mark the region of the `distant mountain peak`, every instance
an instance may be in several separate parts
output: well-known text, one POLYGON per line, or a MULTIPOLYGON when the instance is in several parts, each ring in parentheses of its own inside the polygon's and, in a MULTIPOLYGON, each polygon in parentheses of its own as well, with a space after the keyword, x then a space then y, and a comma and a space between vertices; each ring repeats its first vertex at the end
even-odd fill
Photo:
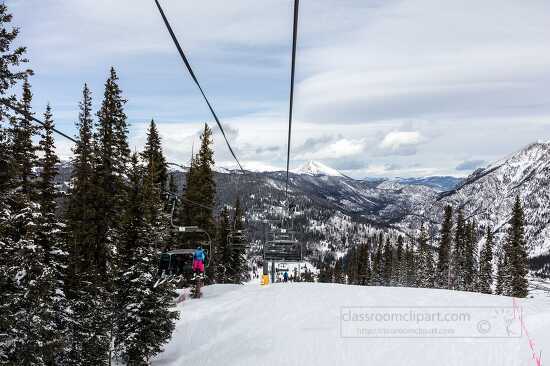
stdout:
POLYGON ((346 177, 342 173, 324 164, 317 161, 310 160, 301 166, 291 171, 296 174, 301 174, 315 176, 329 176, 346 177))

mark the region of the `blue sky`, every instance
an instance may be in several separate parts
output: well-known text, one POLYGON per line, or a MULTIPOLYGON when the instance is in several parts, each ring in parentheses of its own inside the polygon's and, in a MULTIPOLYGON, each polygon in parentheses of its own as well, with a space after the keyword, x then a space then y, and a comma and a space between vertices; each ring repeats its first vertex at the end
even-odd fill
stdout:
MULTIPOLYGON (((476 168, 507 155, 533 141, 550 139, 550 3, 545 0, 464 0, 459 2, 375 0, 305 0, 301 1, 292 167, 316 159, 353 177, 386 176, 466 175, 476 168)), ((86 81, 93 90, 95 106, 99 104, 110 65, 116 66, 127 103, 132 148, 139 149, 143 145, 146 123, 153 117, 158 123, 170 161, 186 162, 202 123, 213 121, 199 93, 186 73, 152 0, 7 0, 7 4, 14 15, 14 24, 21 27, 20 43, 28 47, 28 54, 36 74, 32 79, 35 111, 41 112, 47 102, 51 102, 59 129, 73 133, 82 84, 86 81)), ((246 169, 272 169, 285 167, 292 4, 291 0, 209 0, 199 1, 161 0, 171 22, 246 169)), ((231 158, 218 133, 215 142, 216 158, 220 166, 232 166, 231 158)), ((70 145, 59 140, 59 153, 66 158, 70 153, 70 145)))

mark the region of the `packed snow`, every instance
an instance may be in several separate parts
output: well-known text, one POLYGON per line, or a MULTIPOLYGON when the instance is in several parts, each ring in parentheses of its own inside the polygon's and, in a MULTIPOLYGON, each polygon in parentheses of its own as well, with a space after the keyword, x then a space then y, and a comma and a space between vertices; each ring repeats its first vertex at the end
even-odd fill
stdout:
POLYGON ((442 290, 402 288, 367 287, 314 283, 278 283, 263 287, 255 282, 248 285, 214 285, 203 288, 204 297, 198 300, 186 299, 177 306, 182 314, 172 339, 162 354, 153 361, 154 366, 204 365, 367 365, 403 365, 534 366, 550 343, 550 298, 545 291, 535 298, 514 300, 508 297, 442 290), (461 338, 446 338, 439 336, 420 338, 416 334, 405 338, 347 337, 354 334, 356 323, 346 323, 345 315, 350 307, 363 307, 369 311, 385 311, 399 307, 410 310, 429 309, 441 311, 466 311, 473 314, 474 324, 444 323, 448 328, 456 327, 461 338))

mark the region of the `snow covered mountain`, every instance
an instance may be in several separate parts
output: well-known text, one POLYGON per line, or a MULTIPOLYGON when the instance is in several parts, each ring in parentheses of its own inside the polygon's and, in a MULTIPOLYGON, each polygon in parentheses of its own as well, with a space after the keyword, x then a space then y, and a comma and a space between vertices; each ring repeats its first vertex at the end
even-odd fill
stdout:
POLYGON ((441 194, 433 201, 417 207, 402 220, 402 226, 416 226, 421 221, 440 222, 443 210, 446 205, 463 208, 467 218, 475 218, 482 226, 491 226, 501 238, 504 234, 516 196, 519 195, 524 205, 526 225, 526 235, 530 248, 530 255, 535 256, 548 253, 550 246, 550 142, 545 143, 539 142, 530 145, 506 158, 499 161, 484 169, 479 169, 463 181, 457 188, 441 194))
POLYGON ((395 178, 393 179, 404 185, 420 185, 430 187, 438 191, 442 192, 449 191, 457 187, 464 179, 451 176, 428 176, 430 177, 412 178, 395 178))
POLYGON ((345 177, 340 172, 322 163, 315 161, 309 161, 296 169, 292 170, 293 173, 301 175, 302 174, 314 176, 326 176, 345 177))
MULTIPOLYGON (((326 245, 338 246, 359 240, 373 230, 386 230, 397 229, 404 232, 414 232, 423 223, 429 225, 432 233, 436 236, 446 204, 463 208, 468 218, 475 218, 481 226, 490 225, 496 232, 498 239, 503 237, 515 196, 519 194, 525 206, 526 232, 531 257, 548 254, 550 249, 550 142, 532 144, 510 156, 474 173, 462 181, 451 177, 372 179, 357 180, 347 177, 336 170, 317 162, 310 162, 290 173, 289 191, 290 199, 295 205, 294 218, 295 229, 302 234, 305 241, 313 245, 322 241, 326 245)), ((220 168, 216 173, 218 207, 233 203, 237 195, 241 197, 248 212, 253 240, 263 240, 265 236, 265 221, 279 219, 286 214, 285 180, 287 175, 281 171, 253 172, 243 175, 220 168)), ((64 163, 57 178, 58 187, 67 187, 71 166, 64 163)), ((185 178, 184 172, 174 171, 179 188, 183 186, 185 178)))

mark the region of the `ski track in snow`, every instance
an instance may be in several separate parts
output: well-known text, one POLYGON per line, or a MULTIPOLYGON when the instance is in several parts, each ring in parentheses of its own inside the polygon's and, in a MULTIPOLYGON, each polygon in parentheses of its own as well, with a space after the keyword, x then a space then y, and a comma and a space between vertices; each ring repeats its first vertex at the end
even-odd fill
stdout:
MULTIPOLYGON (((343 306, 478 306, 513 307, 512 298, 463 292, 427 289, 368 287, 313 283, 278 283, 264 287, 252 282, 249 286, 229 285, 216 285, 205 287, 203 299, 187 300, 178 305, 181 315, 172 339, 163 353, 152 362, 154 366, 205 365, 301 365, 415 365, 522 366, 535 365, 527 337, 508 339, 379 339, 365 338, 353 339, 340 337, 339 309, 343 306)), ((516 302, 523 308, 523 319, 529 330, 529 337, 535 341, 535 349, 542 351, 550 346, 550 297, 543 295, 533 299, 521 299, 516 302)))

